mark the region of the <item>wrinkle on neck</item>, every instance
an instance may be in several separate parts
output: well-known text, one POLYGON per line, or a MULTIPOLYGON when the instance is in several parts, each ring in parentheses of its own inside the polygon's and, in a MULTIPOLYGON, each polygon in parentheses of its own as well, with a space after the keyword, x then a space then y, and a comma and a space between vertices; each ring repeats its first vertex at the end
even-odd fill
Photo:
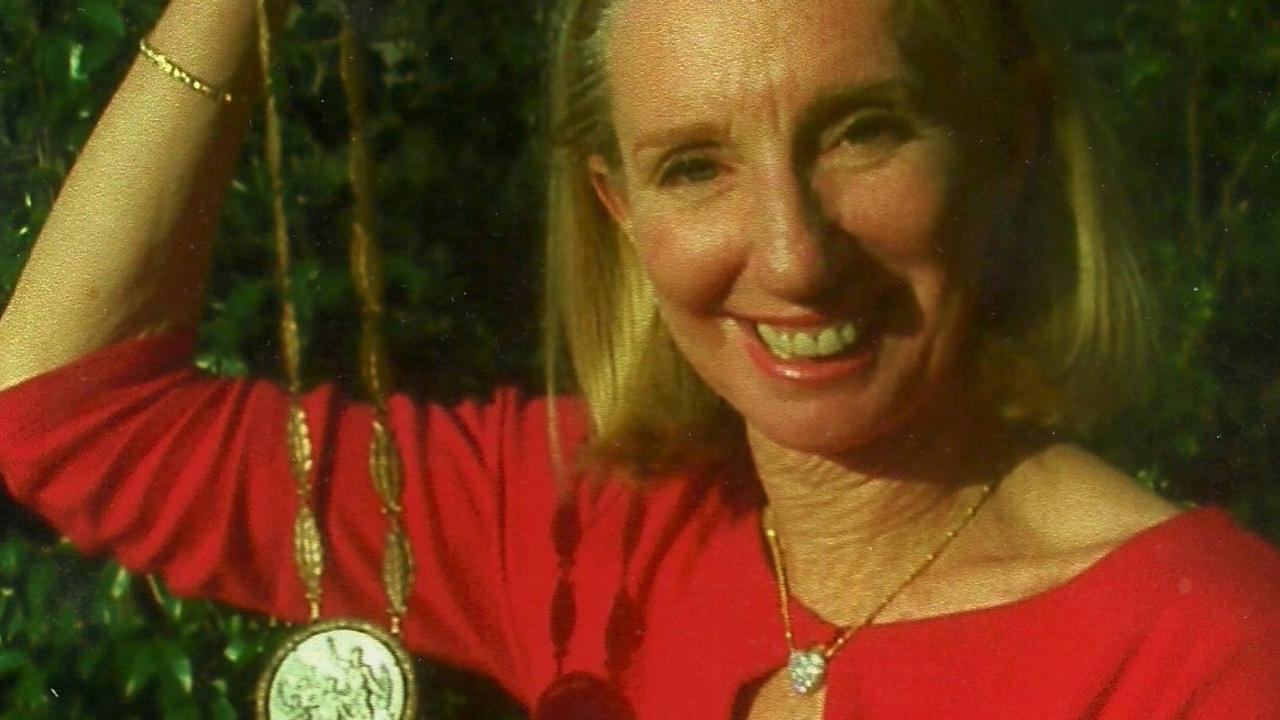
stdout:
POLYGON ((982 484, 998 482, 1012 465, 1015 445, 995 427, 957 410, 943 413, 926 426, 879 441, 850 458, 834 459, 805 454, 782 447, 749 429, 750 447, 775 526, 783 544, 786 568, 793 596, 835 624, 853 623, 895 589, 962 519, 964 509, 976 502, 982 484))

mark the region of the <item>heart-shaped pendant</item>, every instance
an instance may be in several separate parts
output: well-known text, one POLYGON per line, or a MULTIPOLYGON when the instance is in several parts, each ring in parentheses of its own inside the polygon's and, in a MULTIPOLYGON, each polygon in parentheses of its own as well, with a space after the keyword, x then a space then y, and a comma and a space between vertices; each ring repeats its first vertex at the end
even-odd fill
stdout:
POLYGON ((806 650, 793 650, 790 654, 787 667, 791 688, 796 695, 808 695, 821 687, 825 679, 827 668, 827 660, 822 648, 813 648, 806 650))

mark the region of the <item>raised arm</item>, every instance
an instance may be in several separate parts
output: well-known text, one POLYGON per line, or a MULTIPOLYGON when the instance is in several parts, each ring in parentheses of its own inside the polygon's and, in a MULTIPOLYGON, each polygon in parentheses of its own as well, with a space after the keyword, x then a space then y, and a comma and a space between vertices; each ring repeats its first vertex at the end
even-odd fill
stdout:
POLYGON ((109 104, 67 178, 0 322, 0 390, 123 339, 192 325, 200 314, 211 238, 251 107, 243 98, 252 94, 255 0, 173 0, 149 36, 152 45, 197 78, 238 91, 242 99, 226 106, 182 84, 140 55, 109 104))

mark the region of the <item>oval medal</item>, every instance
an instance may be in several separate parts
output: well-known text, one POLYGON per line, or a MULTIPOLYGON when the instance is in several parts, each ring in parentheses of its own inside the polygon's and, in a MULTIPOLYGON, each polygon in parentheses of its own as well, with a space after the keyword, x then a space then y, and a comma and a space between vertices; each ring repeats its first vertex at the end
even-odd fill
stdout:
POLYGON ((257 715, 264 720, 311 720, 315 718, 332 718, 336 720, 411 720, 416 710, 416 690, 411 659, 398 640, 376 626, 361 621, 333 620, 311 625, 290 637, 276 653, 259 683, 257 694, 257 715))

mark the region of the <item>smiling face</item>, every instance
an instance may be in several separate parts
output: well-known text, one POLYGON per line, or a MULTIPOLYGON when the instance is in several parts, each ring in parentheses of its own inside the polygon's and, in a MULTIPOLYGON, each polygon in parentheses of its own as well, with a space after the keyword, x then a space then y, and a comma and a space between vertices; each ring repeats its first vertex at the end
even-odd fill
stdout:
POLYGON ((654 288, 662 317, 681 351, 706 382, 766 438, 795 449, 836 457, 900 426, 951 385, 972 293, 968 260, 976 251, 973 235, 956 219, 957 151, 946 127, 926 112, 890 34, 887 0, 620 0, 607 28, 607 72, 621 167, 592 158, 597 190, 629 236, 654 288))

